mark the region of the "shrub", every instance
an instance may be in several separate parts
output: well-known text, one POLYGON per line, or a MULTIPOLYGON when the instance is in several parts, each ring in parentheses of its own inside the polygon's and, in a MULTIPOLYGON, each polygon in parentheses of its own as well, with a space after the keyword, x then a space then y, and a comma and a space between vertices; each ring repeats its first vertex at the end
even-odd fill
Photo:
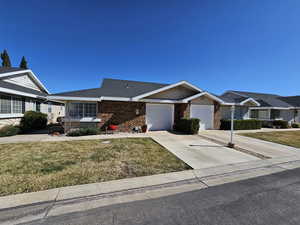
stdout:
POLYGON ((60 125, 51 125, 53 126, 49 126, 49 134, 58 133, 63 134, 64 132, 64 127, 60 125))
POLYGON ((292 123, 291 127, 294 128, 300 128, 300 124, 298 123, 292 123))
POLYGON ((11 136, 18 134, 20 131, 19 127, 17 126, 9 125, 7 125, 3 127, 0 130, 0 137, 11 136))
MULTIPOLYGON (((250 119, 252 120, 234 120, 234 130, 248 130, 257 129, 261 129, 262 125, 261 121, 257 120, 256 120, 250 119)), ((231 120, 221 120, 221 124, 220 129, 223 130, 230 130, 231 128, 231 120)))
POLYGON ((72 130, 67 133, 67 136, 81 136, 92 135, 96 135, 100 133, 100 130, 97 128, 79 128, 81 129, 72 130))
POLYGON ((47 114, 46 114, 39 112, 32 111, 28 111, 26 112, 25 112, 24 116, 21 120, 20 125, 21 130, 24 132, 35 130, 39 130, 44 129, 47 127, 47 114))
POLYGON ((288 122, 283 120, 274 120, 273 122, 273 126, 277 128, 283 129, 288 128, 288 122))
POLYGON ((175 123, 174 128, 177 131, 182 132, 188 134, 197 134, 199 130, 199 124, 200 120, 197 118, 193 118, 189 119, 181 119, 175 123))

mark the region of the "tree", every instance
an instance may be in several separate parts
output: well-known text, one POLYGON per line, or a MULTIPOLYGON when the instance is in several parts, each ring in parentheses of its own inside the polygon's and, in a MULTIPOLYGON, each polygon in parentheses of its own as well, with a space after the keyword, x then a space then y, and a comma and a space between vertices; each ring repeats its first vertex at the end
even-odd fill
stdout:
POLYGON ((11 67, 10 57, 9 56, 6 50, 4 50, 2 54, 1 52, 1 56, 0 54, 2 61, 2 66, 5 67, 11 67))
POLYGON ((27 62, 24 56, 23 56, 20 63, 19 67, 24 69, 28 69, 27 62))

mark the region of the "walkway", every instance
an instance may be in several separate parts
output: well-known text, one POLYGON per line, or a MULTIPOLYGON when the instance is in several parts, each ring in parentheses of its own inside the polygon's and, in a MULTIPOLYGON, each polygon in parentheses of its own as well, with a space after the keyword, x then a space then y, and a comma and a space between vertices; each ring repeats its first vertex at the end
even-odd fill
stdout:
MULTIPOLYGON (((288 146, 270 142, 248 137, 238 135, 239 132, 235 132, 234 139, 233 143, 234 142, 236 146, 247 150, 251 152, 257 153, 271 158, 291 156, 300 154, 300 149, 288 146)), ((200 136, 205 137, 211 140, 216 140, 217 142, 224 143, 224 144, 229 142, 230 138, 230 131, 214 130, 206 130, 208 131, 203 131, 199 133, 200 136)), ((256 131, 259 132, 261 131, 256 131)))

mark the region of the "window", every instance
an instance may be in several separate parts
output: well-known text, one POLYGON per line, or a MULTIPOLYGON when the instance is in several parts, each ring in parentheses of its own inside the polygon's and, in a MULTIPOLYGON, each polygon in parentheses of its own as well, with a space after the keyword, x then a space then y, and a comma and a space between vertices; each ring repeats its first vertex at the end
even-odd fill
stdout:
POLYGON ((48 113, 52 113, 52 105, 49 101, 48 104, 48 113))
POLYGON ((1 95, 0 98, 0 114, 22 114, 23 112, 24 102, 21 97, 16 97, 1 95))
POLYGON ((12 98, 13 108, 13 113, 17 114, 21 114, 23 110, 23 105, 22 101, 23 102, 21 98, 14 97, 12 98))
POLYGON ((252 109, 250 113, 250 117, 256 119, 270 119, 269 116, 269 111, 267 110, 254 110, 252 109))
POLYGON ((96 117, 96 111, 97 104, 95 103, 70 103, 69 106, 69 116, 72 118, 77 118, 79 119, 85 117, 96 117))
POLYGON ((39 112, 41 111, 41 103, 40 102, 36 102, 36 111, 39 112))
POLYGON ((84 106, 84 117, 96 117, 96 104, 94 103, 85 103, 84 106))
POLYGON ((259 110, 258 115, 260 120, 261 119, 269 119, 269 114, 268 110, 259 110))
POLYGON ((280 110, 275 109, 271 109, 271 119, 279 119, 280 117, 280 110))
POLYGON ((9 96, 1 96, 0 99, 0 113, 3 114, 10 114, 12 113, 11 108, 11 97, 9 96))
POLYGON ((258 110, 251 110, 250 113, 250 118, 252 118, 257 119, 258 117, 258 110))

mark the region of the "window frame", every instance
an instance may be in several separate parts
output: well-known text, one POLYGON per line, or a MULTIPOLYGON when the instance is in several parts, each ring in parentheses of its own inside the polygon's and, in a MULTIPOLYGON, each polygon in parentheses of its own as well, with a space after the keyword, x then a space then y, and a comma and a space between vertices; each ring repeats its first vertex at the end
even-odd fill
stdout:
POLYGON ((4 94, 0 94, 0 118, 13 117, 18 117, 23 116, 24 111, 25 101, 22 97, 18 96, 4 94), (2 101, 5 97, 7 101, 8 99, 9 105, 9 111, 3 112, 2 111, 3 104, 2 101))
POLYGON ((70 117, 72 119, 77 119, 79 120, 85 118, 96 118, 97 116, 98 110, 97 103, 93 102, 70 102, 68 105, 68 117, 70 117), (94 105, 94 106, 92 109, 91 106, 94 105), (86 112, 89 111, 91 112, 86 112))

